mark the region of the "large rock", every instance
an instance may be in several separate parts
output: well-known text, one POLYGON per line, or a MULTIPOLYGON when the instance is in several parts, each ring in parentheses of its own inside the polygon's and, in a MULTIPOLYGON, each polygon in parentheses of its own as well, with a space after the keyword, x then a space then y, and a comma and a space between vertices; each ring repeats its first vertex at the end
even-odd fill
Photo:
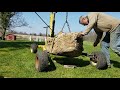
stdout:
POLYGON ((81 33, 61 33, 55 37, 51 38, 53 37, 47 37, 46 48, 47 46, 47 51, 50 53, 57 55, 59 55, 71 57, 76 57, 82 54, 83 48, 83 37, 79 34, 81 33))

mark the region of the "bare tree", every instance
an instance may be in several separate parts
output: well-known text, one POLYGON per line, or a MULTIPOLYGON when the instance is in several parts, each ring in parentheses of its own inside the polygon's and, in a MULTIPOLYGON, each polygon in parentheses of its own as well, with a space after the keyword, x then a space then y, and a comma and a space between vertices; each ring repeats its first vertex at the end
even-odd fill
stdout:
POLYGON ((16 27, 27 26, 28 25, 25 21, 23 17, 22 19, 22 12, 0 12, 0 32, 3 34, 0 36, 3 41, 5 38, 5 36, 6 30, 10 30, 12 28, 16 27))

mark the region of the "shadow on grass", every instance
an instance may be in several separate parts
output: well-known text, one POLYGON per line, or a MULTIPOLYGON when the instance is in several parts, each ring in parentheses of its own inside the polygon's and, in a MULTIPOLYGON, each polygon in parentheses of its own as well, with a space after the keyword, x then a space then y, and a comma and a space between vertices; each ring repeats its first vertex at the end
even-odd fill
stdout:
POLYGON ((74 58, 67 57, 61 58, 56 57, 54 58, 53 58, 56 62, 61 64, 64 65, 76 65, 78 67, 83 67, 89 65, 91 63, 88 61, 86 61, 82 59, 76 58, 72 57, 74 58))
POLYGON ((76 65, 78 67, 83 67, 88 65, 91 63, 88 61, 84 61, 83 59, 73 58, 66 57, 62 58, 59 58, 55 57, 51 59, 49 56, 49 58, 50 66, 49 64, 47 68, 45 68, 44 72, 52 71, 56 70, 56 67, 53 61, 54 60, 58 63, 62 64, 63 65, 76 65))
POLYGON ((44 72, 52 71, 56 70, 56 67, 54 63, 50 57, 48 57, 49 63, 50 63, 46 69, 45 68, 44 72))
POLYGON ((120 62, 113 60, 111 60, 111 64, 112 63, 114 67, 120 68, 120 62))
POLYGON ((0 76, 0 78, 4 78, 4 76, 0 76))
POLYGON ((31 44, 36 43, 37 44, 44 45, 44 42, 33 42, 25 41, 27 42, 23 41, 4 41, 0 42, 0 48, 16 48, 11 50, 13 50, 26 48, 30 48, 31 44))
POLYGON ((8 50, 0 50, 0 52, 8 52, 8 50))

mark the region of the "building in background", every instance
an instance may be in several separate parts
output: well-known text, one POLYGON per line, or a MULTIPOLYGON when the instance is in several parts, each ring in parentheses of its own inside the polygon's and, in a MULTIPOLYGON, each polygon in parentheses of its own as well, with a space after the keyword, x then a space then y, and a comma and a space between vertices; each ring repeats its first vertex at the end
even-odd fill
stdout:
POLYGON ((7 34, 5 38, 5 40, 16 40, 16 35, 12 34, 7 34))

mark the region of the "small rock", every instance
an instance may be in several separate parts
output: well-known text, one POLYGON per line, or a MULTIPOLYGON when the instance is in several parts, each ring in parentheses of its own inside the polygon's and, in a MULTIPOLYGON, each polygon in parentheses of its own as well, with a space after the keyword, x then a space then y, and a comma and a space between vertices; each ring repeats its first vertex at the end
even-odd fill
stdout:
POLYGON ((74 65, 64 65, 64 68, 76 68, 78 66, 74 65))

